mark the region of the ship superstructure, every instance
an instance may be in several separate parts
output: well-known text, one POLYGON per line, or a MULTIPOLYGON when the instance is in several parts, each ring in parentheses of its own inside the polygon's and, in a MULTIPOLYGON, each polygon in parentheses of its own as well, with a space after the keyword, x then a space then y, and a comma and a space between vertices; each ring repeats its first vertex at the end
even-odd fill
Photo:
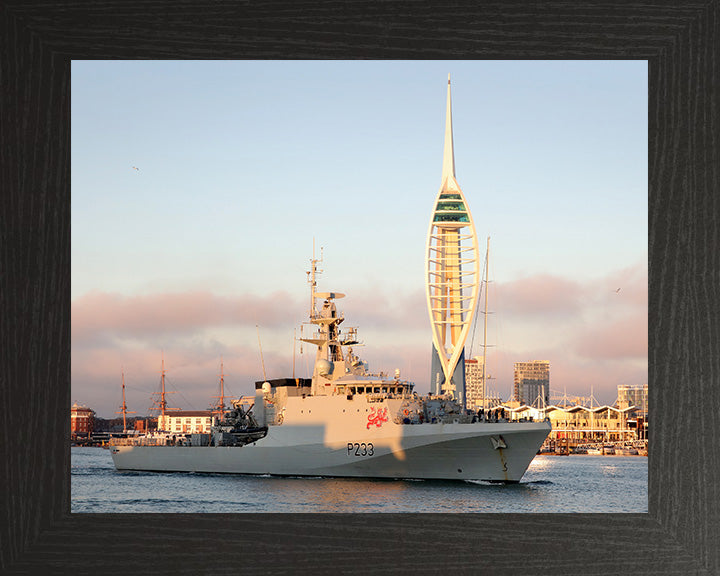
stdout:
POLYGON ((476 310, 480 283, 478 261, 478 243, 474 223, 467 202, 455 176, 450 79, 448 75, 446 121, 442 176, 440 189, 436 198, 429 226, 426 255, 426 292, 433 337, 431 387, 436 394, 449 393, 461 404, 465 405, 464 347, 476 310))

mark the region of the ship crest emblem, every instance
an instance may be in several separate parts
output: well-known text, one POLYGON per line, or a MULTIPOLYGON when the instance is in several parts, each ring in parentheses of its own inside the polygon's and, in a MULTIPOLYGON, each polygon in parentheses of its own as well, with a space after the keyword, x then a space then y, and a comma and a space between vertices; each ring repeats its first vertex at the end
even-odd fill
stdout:
POLYGON ((383 423, 387 422, 389 420, 387 408, 375 408, 371 408, 371 412, 368 416, 368 422, 366 428, 369 429, 374 425, 376 427, 381 427, 383 423))

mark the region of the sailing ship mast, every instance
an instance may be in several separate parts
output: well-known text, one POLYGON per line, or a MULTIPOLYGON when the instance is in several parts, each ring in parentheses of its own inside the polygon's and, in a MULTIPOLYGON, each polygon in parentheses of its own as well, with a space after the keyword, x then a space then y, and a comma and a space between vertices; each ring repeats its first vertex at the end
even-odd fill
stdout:
POLYGON ((160 404, 161 414, 164 422, 164 418, 167 404, 165 398, 165 379, 164 358, 164 354, 161 359, 161 399, 160 404))
POLYGON ((126 416, 127 413, 133 414, 137 412, 127 410, 125 395, 124 372, 125 371, 121 372, 122 378, 122 403, 121 410, 115 413, 118 414, 122 413, 123 417, 123 432, 127 433, 126 416))
POLYGON ((153 404, 151 410, 156 410, 159 406, 160 414, 158 417, 158 430, 163 429, 160 427, 165 425, 165 416, 167 411, 176 410, 167 407, 166 394, 172 393, 174 392, 166 392, 165 387, 165 377, 166 371, 164 367, 164 354, 162 355, 161 382, 161 390, 159 403, 157 400, 153 400, 153 404))
POLYGON ((220 387, 220 402, 219 406, 220 410, 224 410, 225 407, 224 402, 224 364, 221 357, 221 364, 220 387))
POLYGON ((219 398, 219 400, 212 409, 213 412, 219 414, 223 414, 225 410, 224 397, 224 366, 222 356, 221 358, 221 371, 219 385, 220 383, 220 395, 213 398, 219 398))

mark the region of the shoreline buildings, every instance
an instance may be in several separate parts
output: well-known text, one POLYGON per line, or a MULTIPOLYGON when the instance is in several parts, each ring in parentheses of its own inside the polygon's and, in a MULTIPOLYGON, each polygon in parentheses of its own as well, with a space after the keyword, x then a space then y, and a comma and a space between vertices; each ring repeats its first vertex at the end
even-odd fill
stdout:
POLYGON ((517 401, 506 402, 502 406, 510 419, 540 419, 549 418, 553 427, 545 444, 558 446, 557 442, 562 442, 566 448, 597 443, 616 443, 638 442, 643 443, 646 450, 649 433, 647 403, 648 384, 643 385, 617 385, 618 399, 614 405, 595 406, 577 402, 573 403, 564 402, 542 406, 524 404, 517 401))
POLYGON ((482 376, 485 360, 484 356, 477 356, 465 360, 466 396, 466 404, 468 408, 475 409, 483 407, 483 400, 486 393, 482 376))
POLYGON ((207 410, 189 410, 185 411, 178 410, 174 411, 168 411, 158 417, 157 430, 181 434, 192 433, 208 433, 212 424, 213 411, 207 410))
POLYGON ((527 362, 514 362, 514 387, 513 398, 520 403, 540 408, 549 404, 550 377, 550 363, 546 360, 535 360, 527 362))
POLYGON ((465 360, 466 398, 466 407, 473 410, 493 408, 501 405, 503 402, 499 395, 489 387, 489 381, 495 379, 488 373, 483 373, 485 358, 482 354, 465 360))
POLYGON ((647 419, 648 413, 648 383, 641 385, 618 385, 618 394, 617 403, 618 407, 623 408, 630 406, 634 406, 638 408, 638 415, 647 419))
POLYGON ((84 405, 79 405, 76 401, 72 406, 70 411, 71 421, 71 425, 70 429, 71 433, 71 438, 80 437, 87 437, 92 433, 94 428, 95 412, 91 409, 84 405))
POLYGON ((452 122, 450 77, 448 76, 445 135, 441 186, 435 201, 428 232, 426 256, 426 292, 433 337, 430 387, 434 394, 450 393, 462 406, 466 405, 464 346, 473 320, 478 301, 479 273, 478 244, 474 223, 467 203, 455 175, 452 122))

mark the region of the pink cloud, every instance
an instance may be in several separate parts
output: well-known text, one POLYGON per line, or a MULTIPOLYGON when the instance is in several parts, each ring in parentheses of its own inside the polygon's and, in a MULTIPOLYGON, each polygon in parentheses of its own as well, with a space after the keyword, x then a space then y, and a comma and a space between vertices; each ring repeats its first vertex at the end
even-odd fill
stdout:
POLYGON ((561 317, 569 317, 595 306, 609 306, 647 310, 648 300, 648 286, 647 263, 642 263, 613 272, 601 278, 588 280, 582 282, 552 275, 536 275, 490 285, 491 308, 509 316, 519 316, 544 318, 548 316, 561 317))
MULTIPOLYGON (((227 389, 237 394, 252 394, 255 381, 263 378, 254 324, 260 324, 267 379, 292 375, 292 331, 297 320, 304 319, 307 305, 305 298, 297 300, 287 294, 223 296, 201 291, 135 296, 94 292, 72 302, 72 399, 92 406, 104 417, 112 417, 120 402, 120 371, 124 368, 132 409, 144 414, 150 403, 149 395, 159 384, 161 355, 163 351, 169 380, 195 408, 206 408, 217 390, 220 358, 224 357, 227 389), (213 328, 228 328, 233 337, 213 336, 213 328)), ((490 300, 491 322, 499 320, 515 334, 508 347, 489 350, 489 370, 497 379, 489 385, 507 399, 512 391, 513 362, 547 358, 551 363, 551 389, 587 396, 591 385, 601 403, 614 400, 617 384, 639 384, 647 381, 647 266, 642 263, 588 282, 545 275, 491 284, 490 300)), ((355 350, 369 362, 372 371, 401 369, 403 377, 416 382, 418 393, 429 391, 431 338, 424 290, 392 295, 366 286, 337 303, 347 319, 343 326, 357 326, 367 346, 355 350)), ((306 344, 304 357, 297 356, 296 375, 309 377, 315 350, 306 344)), ((180 407, 189 407, 179 394, 180 407)), ((475 354, 480 351, 475 337, 475 354)))
POLYGON ((648 302, 648 274, 647 263, 643 262, 634 266, 628 267, 609 274, 601 280, 602 293, 605 300, 631 307, 637 307, 647 310, 648 302))
POLYGON ((342 309, 349 325, 358 326, 368 326, 374 329, 391 327, 403 330, 418 329, 429 329, 430 323, 427 307, 427 302, 424 290, 417 290, 410 293, 398 294, 388 294, 368 288, 368 291, 349 294, 347 298, 338 302, 338 307, 342 309))
POLYGON ((605 359, 616 358, 647 358, 648 350, 648 320, 647 309, 643 312, 638 312, 607 323, 596 323, 578 330, 574 338, 573 351, 579 355, 588 358, 601 358, 605 359))
POLYGON ((570 355, 557 355, 555 362, 551 366, 551 389, 560 392, 567 391, 568 395, 590 396, 591 390, 599 404, 612 404, 617 396, 617 386, 621 384, 647 384, 648 378, 647 366, 631 359, 619 360, 608 360, 600 358, 580 358, 570 355))
POLYGON ((268 296, 244 295, 233 297, 218 296, 208 292, 185 292, 131 296, 94 292, 76 299, 71 306, 73 343, 100 341, 110 338, 151 338, 164 333, 191 333, 210 326, 233 325, 251 325, 261 322, 265 326, 276 326, 285 324, 290 313, 299 306, 288 294, 280 292, 268 296))
POLYGON ((516 350, 494 351, 488 354, 488 369, 494 380, 490 381, 489 387, 496 390, 504 399, 509 397, 513 389, 513 364, 518 361, 545 360, 550 361, 550 393, 562 395, 565 391, 568 396, 584 396, 589 397, 592 390, 596 400, 602 404, 614 402, 617 395, 617 384, 642 384, 648 382, 647 364, 635 358, 592 358, 580 357, 563 347, 556 348, 539 348, 532 350, 516 350))
POLYGON ((581 306, 584 295, 584 289, 580 283, 560 277, 548 275, 537 275, 490 286, 490 297, 496 301, 489 308, 510 316, 543 316, 558 315, 567 316, 577 313, 581 306))
MULTIPOLYGON (((220 349, 199 345, 183 347, 179 346, 161 350, 157 348, 125 348, 116 346, 104 348, 73 350, 71 366, 72 400, 89 405, 103 418, 113 417, 121 402, 121 376, 124 371, 128 409, 135 411, 140 415, 146 415, 152 403, 152 394, 158 391, 160 386, 162 359, 166 370, 166 390, 173 392, 168 398, 169 405, 183 409, 205 409, 213 402, 219 388, 221 356, 224 366, 226 396, 235 396, 253 394, 255 381, 263 379, 262 367, 257 347, 250 345, 225 346, 220 349)), ((268 378, 287 376, 291 373, 291 359, 270 352, 265 355, 268 378)))
POLYGON ((429 389, 428 383, 430 378, 431 362, 431 349, 432 343, 429 339, 426 344, 414 344, 397 341, 393 344, 380 346, 375 343, 370 342, 367 348, 359 348, 355 350, 369 365, 370 371, 374 373, 383 371, 392 377, 396 369, 400 369, 401 378, 414 382, 418 392, 426 393, 429 389))

